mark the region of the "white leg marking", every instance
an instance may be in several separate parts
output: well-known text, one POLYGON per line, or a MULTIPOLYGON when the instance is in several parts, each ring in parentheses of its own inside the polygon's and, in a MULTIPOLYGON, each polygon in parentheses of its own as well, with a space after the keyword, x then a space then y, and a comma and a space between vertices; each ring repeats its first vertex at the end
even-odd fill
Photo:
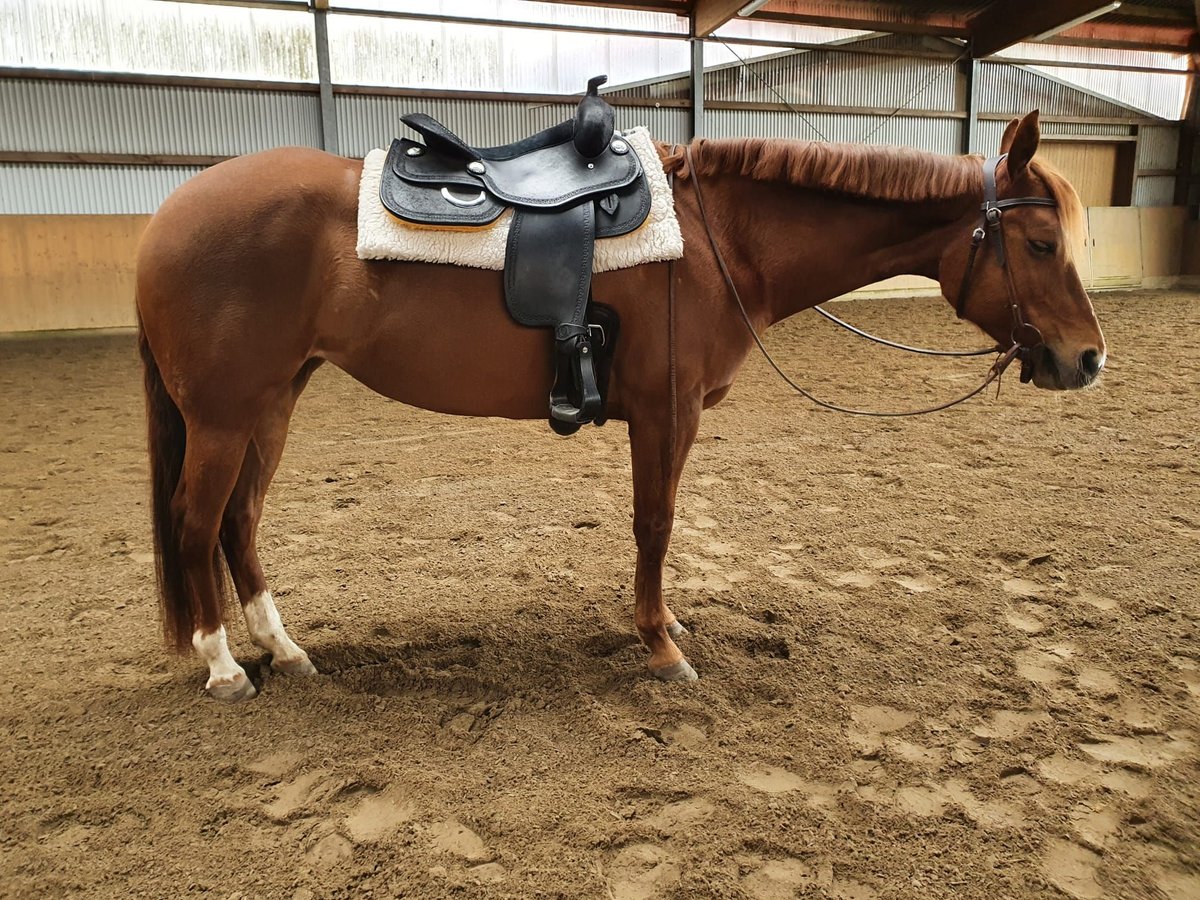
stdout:
POLYGON ((243 607, 246 624, 251 637, 254 642, 272 655, 272 669, 288 674, 316 674, 316 670, 306 653, 286 633, 270 592, 265 591, 258 594, 243 607))
POLYGON ((257 692, 245 672, 234 660, 228 648, 226 631, 223 626, 207 635, 198 630, 193 635, 192 643, 199 656, 208 664, 210 675, 205 687, 214 698, 232 702, 253 698, 257 692))

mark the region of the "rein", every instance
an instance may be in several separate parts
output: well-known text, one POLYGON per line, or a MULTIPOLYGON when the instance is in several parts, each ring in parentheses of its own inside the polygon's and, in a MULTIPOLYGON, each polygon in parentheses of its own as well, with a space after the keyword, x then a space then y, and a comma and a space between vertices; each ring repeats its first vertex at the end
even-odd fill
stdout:
POLYGON ((969 357, 987 355, 997 352, 997 348, 993 346, 974 350, 941 350, 917 347, 907 345, 874 335, 851 324, 830 313, 819 304, 810 308, 830 321, 854 334, 881 345, 915 354, 944 357, 969 357))
POLYGON ((697 171, 692 159, 690 145, 683 145, 684 153, 696 196, 699 213, 716 261, 751 336, 768 363, 784 381, 799 394, 820 407, 839 412, 872 417, 906 417, 932 413, 955 406, 977 395, 998 379, 1016 358, 1022 361, 1021 382, 1027 382, 1032 376, 1032 364, 1044 345, 1039 330, 1026 322, 1021 311, 1004 244, 1002 214, 1005 209, 1025 205, 1058 206, 1051 198, 1028 197, 997 200, 996 169, 1008 154, 991 157, 984 164, 984 201, 981 205, 981 224, 972 232, 970 253, 958 297, 956 310, 959 318, 963 317, 979 248, 990 233, 997 262, 1005 273, 1013 322, 1011 345, 1006 351, 999 347, 978 351, 925 351, 877 338, 855 328, 817 307, 820 313, 858 334, 889 346, 925 354, 971 356, 994 352, 1000 353, 981 384, 963 396, 932 407, 906 411, 873 411, 845 407, 821 400, 793 381, 778 365, 767 350, 752 323, 713 233, 704 202, 697 171))

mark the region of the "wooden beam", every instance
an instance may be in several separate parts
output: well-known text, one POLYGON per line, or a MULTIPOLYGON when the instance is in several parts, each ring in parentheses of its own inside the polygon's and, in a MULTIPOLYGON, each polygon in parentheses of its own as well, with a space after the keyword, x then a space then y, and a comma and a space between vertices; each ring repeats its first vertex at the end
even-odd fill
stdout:
POLYGON ((0 151, 0 163, 14 164, 97 165, 209 167, 232 157, 226 155, 127 154, 115 153, 5 151, 0 151))
POLYGON ((962 15, 915 8, 913 4, 871 0, 867 2, 860 0, 773 0, 754 14, 756 20, 859 30, 965 38, 969 33, 962 15))
POLYGON ((735 16, 738 10, 746 6, 749 0, 695 0, 692 15, 692 32, 695 37, 702 37, 708 35, 723 25, 735 16))
POLYGON ((1132 18, 1167 21, 1194 25, 1196 21, 1194 11, 1189 11, 1185 9, 1149 6, 1140 4, 1124 2, 1117 12, 1124 18, 1132 18))
MULTIPOLYGON (((681 16, 686 16, 688 0, 623 0, 618 7, 624 9, 674 13, 681 16)), ((597 7, 613 8, 614 4, 608 0, 542 0, 546 2, 597 7)))
MULTIPOLYGON (((1174 203, 1178 206, 1187 206, 1191 193, 1191 181, 1196 157, 1197 131, 1198 96, 1200 92, 1197 80, 1200 69, 1200 55, 1194 53, 1189 55, 1189 80, 1180 130, 1176 164, 1177 174, 1174 197, 1174 203)), ((1196 9, 1200 14, 1200 0, 1196 0, 1196 9)))
POLYGON ((1112 49, 1142 49, 1160 52, 1186 53, 1190 51, 1197 32, 1194 26, 1168 23, 1142 24, 1108 21, 1105 16, 1063 31, 1048 39, 1045 43, 1064 44, 1112 49))
POLYGON ((1111 0, 1010 0, 1001 3, 994 0, 991 4, 969 20, 972 56, 978 58, 991 55, 1014 44, 1060 30, 1091 15, 1116 6, 1111 0))

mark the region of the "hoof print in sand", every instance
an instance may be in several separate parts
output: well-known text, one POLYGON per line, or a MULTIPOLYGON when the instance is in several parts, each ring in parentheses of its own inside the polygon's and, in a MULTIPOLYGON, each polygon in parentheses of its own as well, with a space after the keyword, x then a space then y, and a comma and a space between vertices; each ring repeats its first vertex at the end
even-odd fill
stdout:
POLYGON ((614 857, 608 868, 608 883, 613 900, 645 900, 666 895, 682 876, 680 866, 671 860, 665 849, 649 844, 634 844, 621 849, 614 857))
POLYGON ((457 856, 469 862, 485 862, 491 860, 492 855, 480 837, 471 829, 454 819, 450 819, 429 826, 429 835, 434 849, 457 856))
POLYGON ((355 843, 367 843, 379 841, 392 833, 403 824, 412 820, 416 814, 415 808, 392 791, 381 794, 364 797, 352 810, 345 820, 344 825, 346 831, 355 843))
POLYGON ((322 829, 324 833, 315 839, 305 854, 306 861, 316 869, 329 869, 349 860, 353 857, 353 847, 347 839, 338 833, 322 829))
POLYGON ((827 861, 814 865, 792 857, 764 860, 758 856, 739 860, 743 868, 751 867, 751 871, 741 879, 740 886, 746 895, 757 900, 791 900, 797 896, 810 896, 809 891, 815 888, 823 892, 817 895, 842 900, 872 900, 878 896, 874 888, 849 878, 835 876, 832 864, 827 861))
POLYGON ((712 803, 702 798, 691 797, 666 804, 656 813, 645 820, 647 825, 669 835, 679 832, 685 833, 695 826, 711 817, 716 808, 712 803))
POLYGON ((1069 896, 1081 900, 1091 900, 1102 897, 1104 892, 1097 878, 1096 869, 1101 857, 1092 851, 1063 840, 1055 840, 1050 845, 1042 861, 1042 869, 1048 881, 1069 896))

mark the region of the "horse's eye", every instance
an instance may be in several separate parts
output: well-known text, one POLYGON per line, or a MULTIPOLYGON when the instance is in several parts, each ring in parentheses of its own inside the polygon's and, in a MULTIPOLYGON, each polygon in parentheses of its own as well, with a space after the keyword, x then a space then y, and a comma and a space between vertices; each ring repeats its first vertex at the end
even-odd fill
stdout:
POLYGON ((1049 242, 1030 239, 1028 242, 1033 251, 1039 254, 1046 255, 1051 255, 1055 253, 1056 249, 1056 244, 1049 242))

